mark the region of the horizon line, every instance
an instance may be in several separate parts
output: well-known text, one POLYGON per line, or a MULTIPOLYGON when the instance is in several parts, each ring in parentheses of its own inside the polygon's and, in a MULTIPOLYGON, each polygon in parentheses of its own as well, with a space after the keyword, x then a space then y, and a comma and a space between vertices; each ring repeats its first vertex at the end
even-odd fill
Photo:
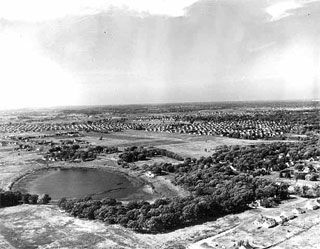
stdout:
POLYGON ((110 107, 133 106, 140 106, 147 105, 151 106, 164 105, 187 104, 199 104, 222 103, 243 103, 248 102, 252 103, 257 102, 257 103, 266 102, 320 102, 320 99, 288 99, 286 100, 234 100, 212 101, 196 101, 174 102, 168 102, 146 103, 139 103, 117 104, 103 104, 99 105, 99 104, 77 105, 62 105, 43 107, 24 107, 10 108, 0 109, 0 112, 5 111, 14 111, 33 110, 56 109, 58 110, 72 108, 89 108, 110 107))

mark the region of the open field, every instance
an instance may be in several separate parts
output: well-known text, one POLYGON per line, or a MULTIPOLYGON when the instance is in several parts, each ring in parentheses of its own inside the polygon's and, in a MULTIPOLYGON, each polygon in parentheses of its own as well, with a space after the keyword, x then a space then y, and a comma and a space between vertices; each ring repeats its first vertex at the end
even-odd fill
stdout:
POLYGON ((163 132, 164 133, 154 132, 147 132, 143 131, 127 130, 128 131, 118 132, 114 134, 108 134, 90 133, 86 136, 86 140, 93 144, 100 145, 124 147, 135 146, 154 146, 172 151, 184 157, 194 157, 198 158, 202 156, 207 156, 211 155, 216 147, 226 145, 247 145, 259 143, 270 143, 276 141, 257 140, 239 139, 216 136, 205 136, 186 134, 178 134, 163 132), (100 136, 103 136, 103 140, 99 140, 100 136))
MULTIPOLYGON (((194 157, 198 158, 202 156, 210 156, 217 146, 230 145, 247 145, 259 143, 271 143, 278 140, 259 140, 239 139, 217 136, 198 135, 169 133, 165 132, 151 132, 132 130, 126 130, 121 132, 108 133, 90 132, 83 132, 80 137, 75 137, 78 139, 83 140, 93 145, 108 146, 115 146, 121 149, 132 146, 153 146, 166 149, 172 151, 185 157, 194 157)), ((44 137, 43 139, 49 142, 59 143, 61 141, 73 139, 67 136, 44 137)), ((40 133, 31 132, 21 134, 21 136, 39 136, 44 134, 40 133)), ((45 135, 53 135, 54 133, 50 132, 46 132, 45 135)), ((5 146, 1 149, 7 148, 5 146)), ((11 134, 5 134, 8 136, 11 134)))

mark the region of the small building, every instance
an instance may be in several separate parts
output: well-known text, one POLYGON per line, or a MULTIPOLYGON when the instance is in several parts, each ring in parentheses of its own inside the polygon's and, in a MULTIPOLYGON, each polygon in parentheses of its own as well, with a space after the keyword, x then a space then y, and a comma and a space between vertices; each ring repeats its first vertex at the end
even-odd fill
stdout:
POLYGON ((296 192, 295 190, 295 187, 291 185, 288 187, 288 191, 291 195, 292 194, 296 192))
POLYGON ((277 221, 276 223, 275 219, 271 218, 268 218, 266 217, 264 222, 262 226, 266 228, 271 228, 277 225, 277 221))
POLYGON ((273 218, 266 217, 262 215, 260 215, 258 219, 253 222, 257 227, 260 227, 271 228, 277 225, 277 223, 275 219, 273 218))
POLYGON ((289 220, 285 217, 281 215, 279 216, 274 217, 275 221, 279 224, 283 224, 285 222, 289 220))
POLYGON ((150 178, 154 178, 155 177, 155 173, 154 175, 151 171, 147 171, 145 174, 146 176, 150 178))
POLYGON ((292 213, 283 212, 279 215, 284 217, 288 220, 291 220, 295 218, 296 216, 296 215, 292 213))
POLYGON ((244 241, 245 240, 240 240, 235 246, 234 244, 234 248, 237 249, 254 249, 254 247, 250 245, 249 241, 248 240, 244 241))
POLYGON ((293 178, 294 176, 294 169, 290 168, 286 168, 288 169, 281 170, 279 174, 279 177, 282 178, 293 178))
POLYGON ((301 208, 294 208, 292 211, 293 214, 298 215, 305 213, 305 211, 301 208))
POLYGON ((255 200, 257 201, 254 201, 248 205, 249 207, 255 209, 260 207, 260 200, 255 200))
POLYGON ((304 207, 305 209, 310 210, 315 210, 320 208, 318 207, 320 207, 318 203, 312 201, 308 201, 304 207))

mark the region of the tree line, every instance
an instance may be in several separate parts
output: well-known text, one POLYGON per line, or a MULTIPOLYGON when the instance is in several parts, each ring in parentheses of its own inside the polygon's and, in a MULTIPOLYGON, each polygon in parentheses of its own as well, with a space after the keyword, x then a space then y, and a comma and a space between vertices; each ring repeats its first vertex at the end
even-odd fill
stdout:
POLYGON ((143 160, 147 160, 147 158, 149 158, 157 156, 165 156, 179 161, 183 161, 185 159, 184 158, 177 154, 173 152, 163 149, 151 147, 152 148, 147 148, 140 146, 139 147, 135 146, 133 146, 125 148, 124 152, 119 155, 120 161, 119 159, 118 163, 126 162, 124 163, 130 163, 143 160))
POLYGON ((7 191, 0 189, 0 208, 14 206, 22 204, 46 204, 50 202, 51 198, 48 194, 39 195, 26 193, 23 193, 19 191, 7 191))
POLYGON ((119 152, 117 147, 110 146, 112 147, 104 146, 95 146, 87 148, 82 148, 77 144, 73 144, 75 145, 71 145, 55 146, 51 148, 50 148, 46 156, 44 157, 49 158, 53 158, 56 160, 65 161, 69 161, 80 160, 85 161, 92 160, 96 159, 97 155, 103 153, 108 154, 115 153, 119 152))

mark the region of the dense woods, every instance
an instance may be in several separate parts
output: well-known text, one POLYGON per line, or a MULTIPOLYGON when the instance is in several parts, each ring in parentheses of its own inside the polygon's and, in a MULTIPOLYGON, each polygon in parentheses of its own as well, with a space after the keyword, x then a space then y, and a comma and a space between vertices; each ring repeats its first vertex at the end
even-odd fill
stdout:
POLYGON ((128 163, 134 162, 137 161, 145 160, 152 157, 159 156, 164 156, 181 161, 185 160, 179 155, 173 152, 169 151, 165 149, 161 149, 152 147, 150 148, 146 148, 139 146, 140 147, 134 146, 125 149, 124 153, 119 154, 120 161, 118 162, 121 163, 121 161, 128 163))
POLYGON ((238 170, 242 172, 253 172, 260 169, 264 169, 267 171, 278 171, 287 168, 290 162, 294 162, 300 160, 304 160, 320 156, 320 146, 318 137, 311 137, 306 140, 299 142, 290 142, 288 143, 280 142, 265 144, 261 144, 246 146, 224 146, 216 150, 211 157, 213 162, 225 162, 229 163, 238 170))

